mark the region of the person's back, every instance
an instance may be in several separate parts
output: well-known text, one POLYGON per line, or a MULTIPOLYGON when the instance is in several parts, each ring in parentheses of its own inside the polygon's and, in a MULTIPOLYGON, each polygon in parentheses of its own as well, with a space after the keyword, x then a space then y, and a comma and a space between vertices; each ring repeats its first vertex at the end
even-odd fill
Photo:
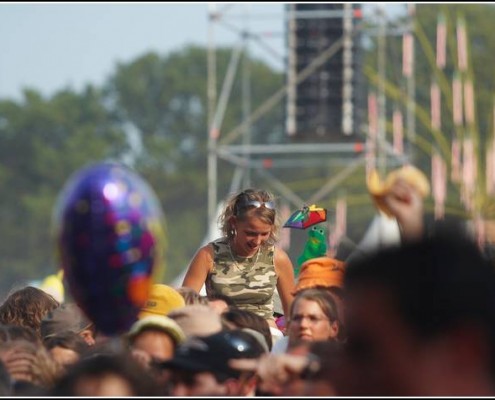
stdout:
POLYGON ((350 263, 345 274, 347 334, 347 368, 340 370, 345 373, 340 380, 339 394, 348 395, 379 396, 389 395, 412 396, 438 395, 481 396, 495 394, 495 282, 493 265, 483 258, 475 244, 462 237, 453 238, 443 235, 426 239, 400 247, 384 250, 368 258, 350 263))

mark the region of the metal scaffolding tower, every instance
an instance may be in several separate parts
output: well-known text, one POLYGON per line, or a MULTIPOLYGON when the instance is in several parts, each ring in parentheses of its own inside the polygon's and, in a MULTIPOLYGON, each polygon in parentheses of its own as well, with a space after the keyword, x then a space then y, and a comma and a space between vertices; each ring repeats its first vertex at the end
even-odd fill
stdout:
MULTIPOLYGON (((226 161, 234 167, 230 190, 232 192, 251 185, 254 173, 265 182, 265 186, 278 195, 292 208, 298 208, 305 204, 318 203, 332 192, 350 175, 365 164, 367 126, 362 119, 358 126, 353 118, 353 113, 362 112, 353 102, 354 96, 352 82, 357 72, 353 66, 353 48, 360 45, 356 40, 363 28, 362 23, 355 24, 356 11, 351 4, 343 4, 342 10, 310 10, 298 9, 293 5, 288 5, 280 10, 285 13, 287 54, 282 56, 287 70, 285 85, 262 103, 253 107, 251 96, 251 75, 249 67, 250 46, 253 42, 273 55, 277 54, 262 35, 251 32, 247 24, 255 18, 268 18, 270 15, 254 15, 246 12, 240 17, 236 10, 249 4, 220 4, 209 6, 208 63, 208 172, 208 220, 211 225, 215 223, 219 199, 223 199, 225 193, 219 196, 217 179, 219 160, 226 161), (343 57, 343 74, 341 140, 318 138, 318 134, 301 142, 293 139, 297 134, 297 87, 309 79, 338 53, 343 57), (294 34, 298 21, 310 21, 325 18, 341 18, 343 25, 343 34, 336 40, 327 44, 305 65, 297 69, 293 49, 297 45, 294 34), (332 167, 332 174, 316 192, 304 196, 289 188, 274 172, 279 168, 303 168, 307 166, 324 168, 327 172, 332 167), (277 144, 252 143, 252 125, 282 101, 286 101, 286 142, 277 144), (219 95, 217 91, 218 82, 215 37, 215 29, 220 26, 236 34, 239 39, 232 51, 226 74, 224 75, 219 95), (228 133, 221 130, 237 70, 241 68, 243 120, 228 133), (242 21, 245 26, 239 27, 232 20, 242 21), (277 160, 280 155, 287 158, 277 160)), ((380 147, 385 155, 393 155, 392 147, 383 140, 380 147)), ((413 118, 408 114, 407 124, 413 124, 413 118)))

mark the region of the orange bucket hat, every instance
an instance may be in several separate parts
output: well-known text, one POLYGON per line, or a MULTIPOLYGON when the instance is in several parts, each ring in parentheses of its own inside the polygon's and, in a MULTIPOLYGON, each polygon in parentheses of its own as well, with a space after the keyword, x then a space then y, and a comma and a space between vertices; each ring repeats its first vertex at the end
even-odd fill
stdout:
POLYGON ((293 295, 304 289, 318 287, 330 287, 335 286, 341 288, 343 287, 343 283, 345 268, 345 262, 328 257, 317 257, 308 260, 302 264, 298 280, 293 295))

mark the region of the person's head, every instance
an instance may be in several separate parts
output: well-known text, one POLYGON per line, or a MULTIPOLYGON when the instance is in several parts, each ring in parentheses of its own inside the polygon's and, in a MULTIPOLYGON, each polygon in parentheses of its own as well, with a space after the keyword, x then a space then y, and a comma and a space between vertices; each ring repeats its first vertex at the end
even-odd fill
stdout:
POLYGON ((220 314, 223 324, 229 329, 235 329, 250 328, 261 333, 270 351, 272 347, 272 337, 269 324, 266 319, 254 313, 247 310, 235 309, 224 311, 221 315, 220 314))
POLYGON ((266 352, 258 340, 252 334, 239 330, 230 330, 203 337, 192 337, 177 348, 174 358, 162 364, 162 368, 167 369, 171 375, 170 379, 172 386, 170 395, 177 396, 243 396, 254 393, 255 383, 253 372, 242 372, 229 366, 229 360, 241 358, 256 359, 266 352))
POLYGON ((219 219, 221 230, 225 237, 235 244, 239 255, 252 254, 254 250, 263 245, 275 244, 277 238, 278 230, 280 225, 276 211, 274 198, 269 192, 262 190, 248 189, 230 197, 227 202, 224 210, 219 219))
POLYGON ((207 336, 222 330, 222 324, 220 316, 212 309, 209 306, 200 304, 194 304, 192 305, 188 305, 173 311, 168 314, 168 317, 175 321, 180 327, 186 336, 186 337, 197 336, 207 336))
POLYGON ((30 342, 24 339, 18 339, 3 343, 0 347, 0 357, 10 375, 13 382, 14 395, 21 395, 25 392, 30 391, 34 394, 40 395, 43 390, 51 388, 55 382, 61 375, 63 371, 62 367, 52 358, 46 349, 41 343, 35 342, 30 342))
POLYGON ((218 293, 216 294, 209 294, 207 297, 208 305, 213 309, 220 315, 224 312, 230 309, 236 309, 237 307, 235 303, 231 297, 218 293))
POLYGON ((318 257, 310 259, 303 263, 295 287, 294 294, 306 289, 313 288, 322 288, 328 290, 336 303, 339 317, 339 321, 343 324, 345 319, 344 306, 344 294, 343 283, 346 263, 336 258, 326 257, 318 257))
POLYGON ((146 302, 139 313, 138 318, 142 318, 153 315, 166 316, 169 312, 182 307, 186 304, 184 298, 174 287, 164 284, 153 284, 151 288, 150 293, 146 302))
POLYGON ((24 326, 34 329, 39 335, 41 322, 44 316, 51 310, 59 306, 59 302, 50 295, 42 290, 31 286, 27 286, 15 291, 9 295, 0 307, 0 323, 24 326))
POLYGON ((337 306, 331 294, 326 289, 305 289, 298 293, 291 304, 289 318, 287 326, 287 334, 289 338, 289 343, 299 340, 307 341, 326 340, 338 340, 340 325, 338 318, 337 306))
MULTIPOLYGON (((273 360, 273 366, 269 365, 268 368, 276 370, 276 363, 281 364, 282 360, 289 364, 296 363, 292 368, 285 368, 294 372, 286 377, 287 378, 280 381, 279 387, 274 387, 275 391, 266 394, 288 397, 293 396, 301 397, 312 396, 334 396, 338 395, 335 385, 335 382, 338 377, 336 371, 340 368, 343 349, 344 344, 336 341, 319 340, 310 342, 304 341, 298 341, 283 354, 277 354, 273 360), (301 358, 305 360, 305 364, 304 368, 295 368, 301 358)), ((263 384, 259 386, 263 389, 263 384)))
POLYGON ((77 304, 73 303, 65 303, 48 312, 42 319, 40 329, 41 336, 44 340, 48 337, 69 331, 77 334, 89 345, 95 345, 95 327, 91 320, 89 320, 77 304))
POLYGON ((153 396, 159 393, 155 382, 131 357, 121 354, 96 354, 92 356, 82 359, 71 367, 56 383, 50 395, 54 396, 89 397, 109 396, 114 397, 141 396, 153 396))
POLYGON ((185 305, 198 304, 208 305, 208 301, 206 297, 202 296, 202 295, 192 288, 183 286, 177 289, 177 291, 184 299, 185 305))
POLYGON ((475 244, 465 238, 443 235, 425 239, 396 248, 385 249, 371 256, 350 263, 345 275, 347 327, 348 339, 347 345, 348 379, 352 381, 351 385, 343 387, 343 394, 374 396, 396 395, 405 396, 483 395, 493 390, 495 373, 495 296, 494 267, 483 258, 475 244))
POLYGON ((302 397, 309 396, 338 396, 336 385, 338 378, 338 371, 341 367, 344 344, 334 341, 314 341, 309 344, 309 348, 308 357, 311 361, 301 377, 304 382, 302 390, 298 395, 302 397))
POLYGON ((64 366, 73 364, 79 360, 88 350, 89 346, 83 338, 78 334, 69 330, 70 331, 65 331, 44 337, 43 344, 55 361, 64 366))
POLYGON ((3 325, 0 331, 2 338, 2 342, 5 342, 24 339, 29 342, 38 344, 42 344, 42 340, 36 331, 32 328, 26 326, 12 325, 3 325))
POLYGON ((127 335, 128 344, 132 350, 136 350, 144 352, 154 361, 159 362, 167 360, 173 357, 176 347, 186 339, 186 337, 179 325, 173 320, 165 316, 160 316, 156 315, 143 318, 135 322, 131 327, 127 335))

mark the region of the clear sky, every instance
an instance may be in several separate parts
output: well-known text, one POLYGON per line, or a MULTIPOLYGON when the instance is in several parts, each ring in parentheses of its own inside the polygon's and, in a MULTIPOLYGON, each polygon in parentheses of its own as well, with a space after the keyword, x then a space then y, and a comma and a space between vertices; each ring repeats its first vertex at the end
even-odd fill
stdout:
POLYGON ((208 30, 213 27, 215 45, 234 45, 241 40, 238 31, 243 30, 259 36, 262 44, 254 40, 249 41, 249 49, 255 57, 264 59, 275 68, 283 68, 283 58, 285 54, 284 22, 285 4, 280 2, 220 3, 140 2, 123 3, 87 2, 65 3, 33 2, 24 3, 9 2, 0 4, 0 98, 20 99, 23 87, 34 88, 46 96, 66 87, 79 90, 87 83, 99 85, 113 72, 118 62, 126 63, 152 50, 164 56, 174 50, 178 50, 187 44, 208 45, 208 30), (209 17, 212 5, 222 14, 222 22, 210 23, 209 17))
POLYGON ((281 59, 272 51, 283 52, 283 3, 233 4, 217 3, 217 10, 224 15, 222 23, 209 23, 208 3, 139 3, 0 3, 0 98, 20 98, 23 87, 32 87, 47 95, 67 86, 78 90, 87 83, 100 84, 114 69, 118 62, 128 62, 149 51, 154 51, 164 55, 187 44, 208 45, 208 28, 213 27, 215 45, 233 45, 241 39, 234 29, 244 29, 263 36, 263 41, 271 50, 249 43, 254 55, 265 58, 275 66, 282 66, 281 59))

